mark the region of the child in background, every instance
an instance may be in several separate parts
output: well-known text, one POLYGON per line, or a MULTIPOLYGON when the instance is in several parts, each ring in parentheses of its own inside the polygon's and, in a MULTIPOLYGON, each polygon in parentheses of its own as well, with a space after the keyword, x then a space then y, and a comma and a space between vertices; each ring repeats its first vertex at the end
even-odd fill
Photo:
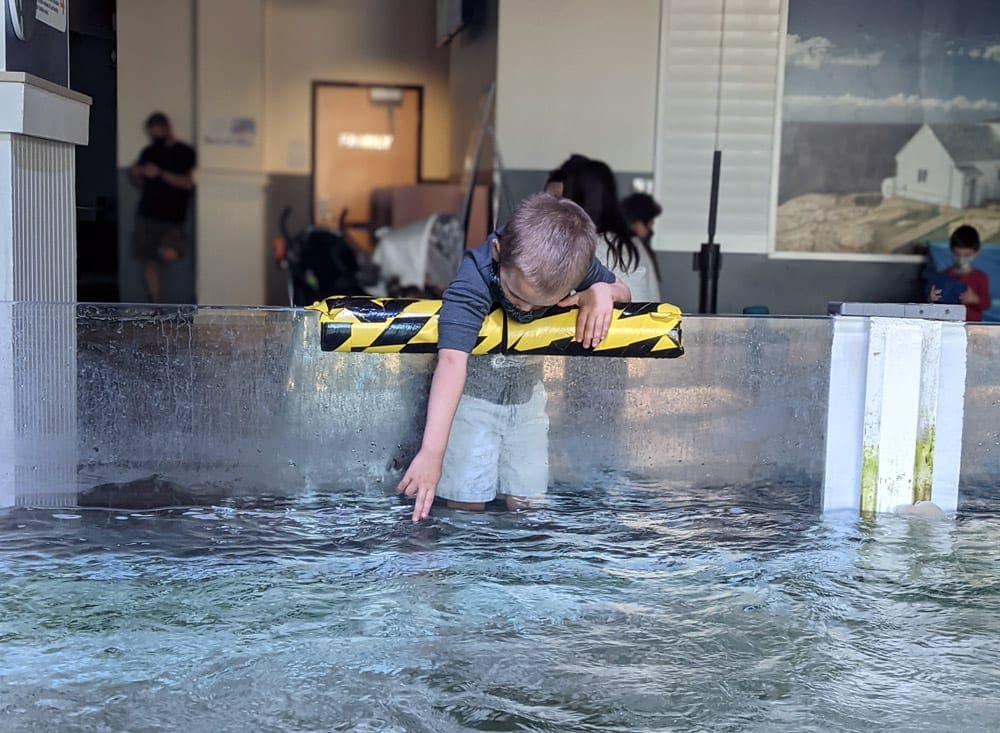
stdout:
MULTIPOLYGON (((991 303, 988 278, 985 272, 974 268, 972 264, 981 247, 979 232, 972 226, 962 225, 953 232, 949 241, 949 247, 955 263, 943 271, 943 276, 962 283, 966 287, 958 294, 958 302, 966 306, 966 321, 982 321, 983 311, 989 309, 991 303)), ((930 289, 929 302, 944 302, 943 296, 946 289, 944 282, 936 282, 930 289)))
MULTIPOLYGON (((505 499, 509 508, 520 508, 545 493, 548 484, 547 421, 544 388, 531 369, 510 369, 505 365, 480 375, 469 357, 486 316, 497 305, 518 322, 528 322, 555 306, 579 306, 575 339, 589 349, 597 346, 607 335, 614 304, 631 302, 630 291, 595 256, 595 227, 585 212, 573 202, 541 192, 522 201, 507 227, 464 255, 459 271, 445 292, 439 318, 438 361, 432 381, 422 445, 396 490, 416 498, 412 519, 415 523, 428 515, 436 492, 454 508, 478 510, 495 498, 505 499), (467 369, 474 374, 466 384, 467 369), (518 373, 510 378, 503 375, 508 371, 518 373)), ((516 363, 524 358, 503 357, 516 363)))
POLYGON ((567 170, 564 163, 563 196, 580 205, 593 221, 597 232, 597 257, 630 289, 634 302, 660 302, 659 272, 655 255, 647 242, 636 237, 627 222, 618 195, 614 174, 608 165, 602 161, 590 159, 567 170))

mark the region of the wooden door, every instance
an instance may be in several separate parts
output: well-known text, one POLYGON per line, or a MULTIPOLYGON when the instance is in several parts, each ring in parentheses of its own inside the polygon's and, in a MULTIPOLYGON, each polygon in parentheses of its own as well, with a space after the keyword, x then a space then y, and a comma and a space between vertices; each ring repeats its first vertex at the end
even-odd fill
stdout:
MULTIPOLYGON (((315 224, 338 226, 342 212, 347 211, 347 221, 363 225, 370 220, 369 200, 373 188, 417 183, 419 178, 422 90, 418 88, 316 83, 314 87, 313 216, 315 224)), ((348 231, 358 243, 368 248, 372 245, 368 232, 361 226, 348 231)))

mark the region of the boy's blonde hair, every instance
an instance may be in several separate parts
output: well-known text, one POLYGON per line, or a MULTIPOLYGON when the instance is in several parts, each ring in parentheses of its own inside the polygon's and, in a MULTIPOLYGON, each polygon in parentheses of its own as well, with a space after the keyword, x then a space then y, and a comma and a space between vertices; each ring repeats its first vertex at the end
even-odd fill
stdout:
POLYGON ((570 200, 557 198, 547 193, 538 193, 524 199, 515 210, 513 217, 500 235, 499 266, 504 269, 517 268, 532 286, 547 294, 562 296, 577 287, 587 274, 595 252, 596 232, 594 224, 584 210, 570 200))

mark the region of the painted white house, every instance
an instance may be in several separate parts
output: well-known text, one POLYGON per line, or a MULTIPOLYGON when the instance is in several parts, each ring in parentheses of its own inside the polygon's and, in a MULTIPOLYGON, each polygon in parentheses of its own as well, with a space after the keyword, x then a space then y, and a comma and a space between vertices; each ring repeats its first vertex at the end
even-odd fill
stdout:
POLYGON ((990 199, 1000 200, 1000 119, 986 122, 967 124, 924 124, 896 155, 896 177, 883 180, 882 193, 886 198, 895 196, 928 203, 959 208, 975 207, 990 199))

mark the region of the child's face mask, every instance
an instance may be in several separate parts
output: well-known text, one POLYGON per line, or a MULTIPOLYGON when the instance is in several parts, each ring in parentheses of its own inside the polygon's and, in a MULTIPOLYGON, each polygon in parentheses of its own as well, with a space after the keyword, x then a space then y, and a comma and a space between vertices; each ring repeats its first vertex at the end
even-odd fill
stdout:
POLYGON ((518 308, 507 298, 501 283, 498 263, 494 261, 491 269, 490 286, 493 296, 507 315, 518 323, 528 323, 543 316, 550 310, 552 306, 547 306, 525 311, 518 308))
POLYGON ((974 255, 957 255, 953 257, 954 263, 954 268, 957 270, 967 270, 971 269, 973 261, 975 257, 974 255))

